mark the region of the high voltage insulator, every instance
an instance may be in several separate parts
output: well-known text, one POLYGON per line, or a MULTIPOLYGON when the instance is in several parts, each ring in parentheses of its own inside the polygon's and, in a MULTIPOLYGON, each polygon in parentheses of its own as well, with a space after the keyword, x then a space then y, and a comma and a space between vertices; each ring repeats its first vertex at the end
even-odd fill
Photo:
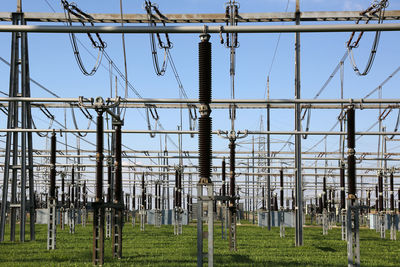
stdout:
POLYGON ((211 111, 210 107, 212 91, 211 84, 211 44, 209 41, 210 35, 204 33, 201 37, 201 41, 198 46, 199 52, 199 101, 201 105, 199 112, 201 116, 199 119, 199 156, 200 178, 201 183, 211 183, 211 172, 212 162, 211 158, 212 146, 212 138, 211 134, 212 126, 212 120, 210 116, 211 111))
POLYGON ((354 107, 350 107, 347 111, 347 136, 348 158, 348 197, 352 199, 356 198, 356 171, 355 146, 355 111, 354 107))
POLYGON ((343 210, 345 209, 345 174, 345 166, 344 162, 341 162, 340 171, 340 209, 343 210))
POLYGON ((280 172, 280 207, 283 208, 284 206, 284 180, 283 169, 281 169, 280 172))
POLYGON ((51 149, 50 162, 51 166, 50 171, 50 186, 49 197, 52 199, 56 198, 55 197, 56 171, 56 135, 53 131, 53 133, 51 137, 51 149))
POLYGON ((142 209, 146 209, 146 195, 145 180, 145 175, 143 172, 142 176, 142 180, 141 184, 142 190, 142 201, 141 206, 142 204, 142 209))
MULTIPOLYGON (((222 196, 226 196, 226 166, 225 157, 222 161, 222 196)), ((225 201, 222 202, 225 203, 225 201)))
POLYGON ((393 212, 395 210, 394 199, 394 181, 393 172, 391 172, 390 175, 390 210, 393 212))
POLYGON ((379 196, 378 194, 379 198, 379 211, 383 211, 384 207, 383 206, 384 201, 383 196, 383 176, 382 172, 379 172, 378 177, 378 184, 379 196))
POLYGON ((232 138, 229 143, 230 153, 230 196, 231 198, 230 207, 234 209, 231 210, 235 213, 236 211, 236 207, 235 202, 236 204, 235 193, 236 188, 235 181, 235 146, 236 148, 235 142, 232 138))

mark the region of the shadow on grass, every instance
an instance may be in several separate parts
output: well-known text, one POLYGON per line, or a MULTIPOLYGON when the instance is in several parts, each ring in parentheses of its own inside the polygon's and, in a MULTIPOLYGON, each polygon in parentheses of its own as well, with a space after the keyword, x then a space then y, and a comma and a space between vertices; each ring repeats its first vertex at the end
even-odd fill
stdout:
POLYGON ((315 248, 321 250, 325 252, 337 252, 337 250, 331 247, 321 246, 314 246, 315 248))
POLYGON ((254 261, 250 259, 251 258, 247 255, 237 254, 229 254, 231 255, 223 254, 214 254, 214 258, 217 265, 220 264, 226 263, 226 262, 243 263, 249 264, 254 263, 254 261))

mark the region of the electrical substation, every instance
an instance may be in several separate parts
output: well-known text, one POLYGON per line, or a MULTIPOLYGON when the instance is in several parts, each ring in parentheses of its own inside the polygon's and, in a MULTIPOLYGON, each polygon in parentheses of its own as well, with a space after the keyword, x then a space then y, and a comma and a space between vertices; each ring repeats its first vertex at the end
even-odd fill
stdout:
POLYGON ((310 1, 304 0, 254 1, 127 1, 8 0, 0 12, 0 204, 0 265, 9 266, 119 265, 134 266, 268 266, 299 265, 398 266, 400 247, 396 237, 399 230, 400 193, 399 136, 400 116, 398 43, 400 27, 400 4, 393 0, 355 1, 310 1), (16 252, 35 249, 38 258, 16 252), (335 12, 324 8, 339 8, 335 12))

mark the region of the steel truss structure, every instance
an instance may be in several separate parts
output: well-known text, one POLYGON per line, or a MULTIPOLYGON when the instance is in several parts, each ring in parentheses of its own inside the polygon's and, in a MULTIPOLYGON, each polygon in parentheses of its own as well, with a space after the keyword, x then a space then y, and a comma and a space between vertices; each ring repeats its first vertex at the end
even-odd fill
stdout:
MULTIPOLYGON (((104 261, 104 211, 106 207, 113 209, 112 226, 113 257, 122 258, 122 234, 124 203, 123 189, 142 183, 143 195, 138 197, 133 191, 133 212, 136 199, 142 198, 140 211, 146 214, 146 191, 156 190, 157 210, 169 205, 169 191, 174 181, 169 179, 167 175, 173 175, 174 166, 168 163, 168 159, 199 159, 199 164, 181 164, 182 183, 179 187, 180 202, 182 197, 181 190, 197 188, 198 214, 198 266, 203 265, 203 256, 207 257, 209 266, 213 264, 213 214, 214 188, 226 185, 210 177, 226 175, 219 170, 220 166, 212 167, 212 162, 230 156, 232 164, 228 163, 231 170, 230 196, 224 196, 229 209, 230 241, 232 250, 236 250, 236 216, 239 197, 235 189, 239 184, 242 191, 249 193, 253 188, 253 195, 247 194, 240 199, 256 199, 254 192, 264 181, 254 182, 254 177, 266 176, 254 170, 268 170, 267 211, 271 209, 271 187, 281 189, 280 210, 284 209, 284 190, 293 190, 294 199, 287 192, 285 200, 294 200, 296 228, 295 246, 303 245, 303 230, 304 202, 319 196, 304 197, 303 190, 322 189, 318 184, 304 184, 304 177, 324 177, 327 169, 332 171, 328 176, 334 180, 328 186, 337 187, 338 177, 342 178, 345 164, 337 167, 303 166, 304 161, 339 161, 344 159, 339 152, 303 152, 301 146, 301 135, 336 136, 352 135, 348 153, 347 165, 350 178, 347 216, 347 237, 349 249, 349 264, 355 265, 359 264, 358 229, 359 202, 367 202, 367 197, 363 198, 361 193, 374 187, 374 181, 356 181, 355 167, 358 161, 398 161, 400 153, 355 152, 355 136, 371 135, 384 137, 400 135, 397 131, 357 132, 352 128, 336 132, 328 131, 303 131, 301 127, 301 113, 303 109, 345 109, 353 122, 355 112, 364 109, 389 109, 400 108, 400 99, 302 99, 300 93, 300 33, 309 32, 396 31, 400 31, 400 23, 376 24, 325 24, 299 25, 303 21, 323 22, 379 20, 375 14, 355 12, 301 12, 298 4, 295 13, 242 13, 236 19, 235 23, 272 22, 295 22, 295 25, 267 26, 208 25, 196 26, 77 26, 25 25, 30 22, 58 23, 67 21, 64 14, 32 13, 0 13, 0 21, 11 21, 13 25, 0 25, 0 32, 12 32, 12 42, 9 97, 0 97, 0 105, 8 110, 7 129, 0 129, 6 136, 6 145, 0 155, 6 159, 0 165, 3 175, 2 201, 0 219, 0 242, 4 240, 4 236, 8 207, 11 212, 11 240, 15 241, 16 209, 20 208, 20 241, 25 241, 25 228, 26 212, 35 217, 34 187, 40 187, 43 193, 49 185, 47 179, 38 180, 34 185, 34 175, 43 178, 47 173, 43 169, 52 169, 51 176, 55 179, 55 168, 68 168, 76 166, 78 175, 96 173, 96 179, 85 181, 85 186, 96 187, 96 194, 93 199, 94 211, 93 263, 102 265, 104 261), (122 123, 115 111, 103 106, 95 106, 99 99, 81 97, 77 98, 30 98, 30 87, 27 34, 31 33, 163 33, 200 34, 199 59, 201 72, 199 99, 138 99, 124 98, 107 99, 102 102, 115 107, 122 105, 127 108, 148 108, 149 104, 156 108, 179 109, 184 104, 197 108, 201 116, 199 120, 199 130, 143 130, 121 129, 122 123), (295 99, 239 99, 211 99, 211 34, 234 33, 278 33, 295 33, 295 99), (231 142, 232 151, 212 151, 211 135, 229 134, 227 132, 213 131, 210 114, 212 109, 231 109, 232 105, 239 109, 293 109, 295 116, 295 131, 276 131, 266 130, 246 131, 246 135, 295 135, 295 152, 263 150, 255 151, 234 151, 235 141, 231 142), (93 106, 98 114, 96 130, 72 129, 32 129, 31 108, 69 108, 81 105, 93 106), (79 164, 63 164, 55 162, 56 151, 33 149, 32 136, 33 132, 46 133, 97 133, 97 150, 70 150, 69 156, 58 153, 57 158, 67 157, 86 160, 79 164), (158 151, 130 151, 121 149, 121 134, 161 134, 170 135, 197 134, 199 138, 199 151, 158 151), (113 176, 114 192, 108 195, 113 203, 104 204, 103 189, 103 170, 107 165, 104 161, 104 134, 112 134, 116 152, 111 157, 114 170, 113 176), (202 208, 208 209, 208 255, 203 255, 203 221, 205 216, 202 208), (158 159, 159 164, 122 164, 122 159, 158 159), (114 121, 114 129, 103 130, 103 112, 108 112, 114 121), (253 182, 235 179, 235 175, 253 176, 253 182), (16 196, 19 170, 21 198, 18 204, 16 196), (277 160, 291 162, 294 166, 281 167, 276 164, 277 160), (198 183, 184 180, 186 175, 199 177, 198 183), (145 176, 163 176, 161 180, 150 180, 145 184, 145 176), (51 158, 50 164, 34 163, 34 159, 46 159, 51 158), (248 162, 247 166, 235 166, 234 160, 248 162), (250 161, 260 160, 260 166, 251 166, 250 161), (270 177, 282 177, 279 182, 270 182, 270 177), (96 160, 95 164, 86 163, 94 156, 96 160), (8 187, 11 172, 11 197, 8 187), (134 174, 134 179, 126 179, 127 174, 134 174), (289 179, 284 182, 283 171, 289 179), (19 89, 19 79, 23 87, 19 89)), ((128 14, 121 20, 119 14, 89 14, 93 19, 86 22, 139 24, 152 22, 179 24, 184 23, 209 24, 230 22, 225 14, 169 14, 149 20, 146 14, 128 14)), ((52 217, 49 234, 49 249, 55 249, 54 215, 55 211, 55 185, 52 181, 48 208, 52 217)), ((400 21, 400 11, 385 11, 384 20, 400 21)), ((383 165, 381 168, 356 168, 360 171, 384 171, 389 174, 383 165)), ((30 219, 31 240, 35 239, 34 220, 30 219)), ((365 173, 361 177, 375 180, 377 175, 365 173)), ((391 203, 393 202, 394 185, 400 185, 391 181, 391 203)), ((391 179, 400 177, 393 169, 391 173, 391 179)), ((87 195, 85 189, 82 195, 85 203, 87 195)), ((253 201, 252 208, 253 212, 258 208, 253 201)), ((194 196, 188 196, 188 206, 194 196)), ((342 210, 345 201, 341 194, 342 210)), ((82 22, 77 19, 72 18, 72 22, 82 22)), ((181 202, 175 206, 181 208, 181 202)), ((284 237, 284 229, 280 231, 284 237)))

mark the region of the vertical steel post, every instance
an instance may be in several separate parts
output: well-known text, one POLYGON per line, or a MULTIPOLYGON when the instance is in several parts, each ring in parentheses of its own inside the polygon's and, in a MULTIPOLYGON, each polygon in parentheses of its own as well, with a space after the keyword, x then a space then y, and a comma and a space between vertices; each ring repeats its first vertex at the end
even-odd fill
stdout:
POLYGON ((104 156, 103 152, 104 142, 104 135, 103 137, 104 129, 103 114, 104 110, 99 108, 100 109, 96 109, 97 114, 96 149, 96 191, 94 207, 93 224, 93 265, 104 265, 104 220, 103 179, 103 166, 104 156))
MULTIPOLYGON (((301 155, 301 135, 297 132, 301 132, 301 108, 299 103, 295 103, 295 132, 296 130, 295 139, 295 176, 296 174, 295 183, 296 190, 295 221, 296 225, 295 230, 295 246, 303 246, 303 201, 302 197, 303 193, 302 188, 302 169, 301 162, 302 164, 301 155)), ((295 99, 297 100, 301 98, 300 91, 301 93, 300 70, 300 34, 298 31, 295 35, 295 99)), ((299 0, 296 0, 296 25, 300 25, 300 7, 299 0)))
MULTIPOLYGON (((10 217, 10 240, 15 241, 16 214, 18 207, 21 211, 20 230, 20 241, 25 242, 26 202, 27 201, 26 194, 26 175, 28 169, 29 187, 29 203, 28 205, 31 219, 30 222, 30 239, 35 240, 35 209, 33 175, 32 135, 32 133, 21 132, 21 154, 20 165, 18 161, 19 156, 18 152, 19 132, 10 132, 6 134, 6 147, 4 163, 4 169, 2 201, 0 219, 0 242, 4 241, 4 237, 8 198, 10 171, 12 175, 10 209, 11 212, 10 217), (21 202, 17 204, 18 170, 20 171, 21 202)), ((16 32, 12 33, 11 44, 11 55, 10 78, 9 97, 30 97, 30 86, 29 69, 28 48, 27 33, 22 33, 16 32), (21 92, 19 89, 20 72, 19 65, 21 65, 21 92), (21 59, 19 56, 19 51, 21 51, 21 59)), ((19 108, 18 101, 10 102, 8 110, 7 129, 14 129, 18 128, 31 129, 31 107, 29 102, 22 103, 21 116, 21 125, 18 124, 19 120, 19 108)), ((18 13, 12 13, 12 25, 27 25, 19 5, 18 13)))

